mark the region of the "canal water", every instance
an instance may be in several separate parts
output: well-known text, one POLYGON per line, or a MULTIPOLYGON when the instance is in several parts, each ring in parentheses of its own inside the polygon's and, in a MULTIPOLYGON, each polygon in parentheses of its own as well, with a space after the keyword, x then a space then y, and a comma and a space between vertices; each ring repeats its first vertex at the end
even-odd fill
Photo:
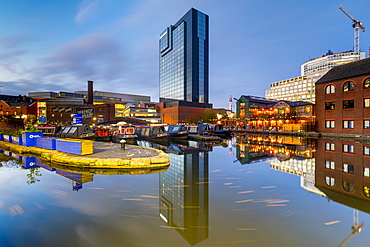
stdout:
POLYGON ((370 246, 370 174, 370 144, 355 142, 351 140, 319 140, 285 137, 259 136, 244 136, 214 144, 191 142, 158 144, 143 142, 138 144, 162 149, 170 155, 171 164, 167 170, 75 170, 42 162, 34 157, 26 157, 2 151, 0 173, 0 247, 87 246, 166 246, 255 246, 259 247, 280 246, 370 246))

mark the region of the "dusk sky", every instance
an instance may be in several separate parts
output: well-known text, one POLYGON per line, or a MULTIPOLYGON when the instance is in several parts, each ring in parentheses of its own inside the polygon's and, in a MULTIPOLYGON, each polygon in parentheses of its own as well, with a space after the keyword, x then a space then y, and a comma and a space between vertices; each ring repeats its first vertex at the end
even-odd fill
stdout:
POLYGON ((353 50, 353 34, 352 21, 338 8, 341 4, 348 12, 361 21, 368 30, 361 34, 360 43, 361 51, 366 51, 366 58, 370 44, 370 0, 286 0, 282 1, 268 0, 189 0, 185 1, 173 0, 76 0, 54 1, 47 0, 13 1, 0 0, 0 78, 1 94, 15 95, 38 91, 71 92, 87 89, 87 80, 94 80, 94 90, 151 96, 152 102, 158 102, 159 88, 159 56, 158 47, 160 33, 167 27, 174 24, 192 7, 209 15, 210 25, 210 102, 217 108, 227 108, 229 95, 237 99, 242 95, 264 96, 271 83, 300 75, 300 65, 308 60, 325 54, 329 49, 336 52, 353 50))

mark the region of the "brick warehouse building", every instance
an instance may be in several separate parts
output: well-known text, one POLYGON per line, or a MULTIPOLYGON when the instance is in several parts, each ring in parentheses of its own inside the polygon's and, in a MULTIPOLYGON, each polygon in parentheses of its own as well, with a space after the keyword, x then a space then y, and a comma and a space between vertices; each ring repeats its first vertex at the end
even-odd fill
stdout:
POLYGON ((320 79, 316 82, 316 111, 317 131, 323 133, 353 134, 362 135, 370 135, 370 58, 365 59, 339 66, 333 68, 320 79))
POLYGON ((321 138, 317 140, 316 162, 315 171, 315 186, 320 190, 326 194, 326 196, 332 200, 365 212, 370 213, 370 145, 357 142, 353 140, 329 139, 323 139, 321 138))

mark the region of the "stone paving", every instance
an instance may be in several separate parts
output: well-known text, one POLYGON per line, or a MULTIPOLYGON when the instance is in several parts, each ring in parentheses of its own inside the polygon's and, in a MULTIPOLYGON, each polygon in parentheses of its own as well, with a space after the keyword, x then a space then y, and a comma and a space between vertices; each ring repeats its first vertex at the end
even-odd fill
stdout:
POLYGON ((94 154, 86 155, 83 157, 100 158, 104 158, 102 159, 111 158, 136 158, 153 157, 158 155, 158 154, 155 150, 151 149, 147 149, 139 146, 125 144, 125 150, 121 150, 121 144, 117 143, 107 142, 103 142, 95 141, 94 144, 94 154))

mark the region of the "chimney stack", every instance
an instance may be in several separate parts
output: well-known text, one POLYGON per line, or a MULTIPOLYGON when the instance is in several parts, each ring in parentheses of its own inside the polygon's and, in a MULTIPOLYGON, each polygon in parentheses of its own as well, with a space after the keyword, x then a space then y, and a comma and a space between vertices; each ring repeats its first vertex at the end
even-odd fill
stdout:
POLYGON ((88 99, 87 103, 90 105, 94 104, 93 103, 93 81, 88 81, 88 99))

